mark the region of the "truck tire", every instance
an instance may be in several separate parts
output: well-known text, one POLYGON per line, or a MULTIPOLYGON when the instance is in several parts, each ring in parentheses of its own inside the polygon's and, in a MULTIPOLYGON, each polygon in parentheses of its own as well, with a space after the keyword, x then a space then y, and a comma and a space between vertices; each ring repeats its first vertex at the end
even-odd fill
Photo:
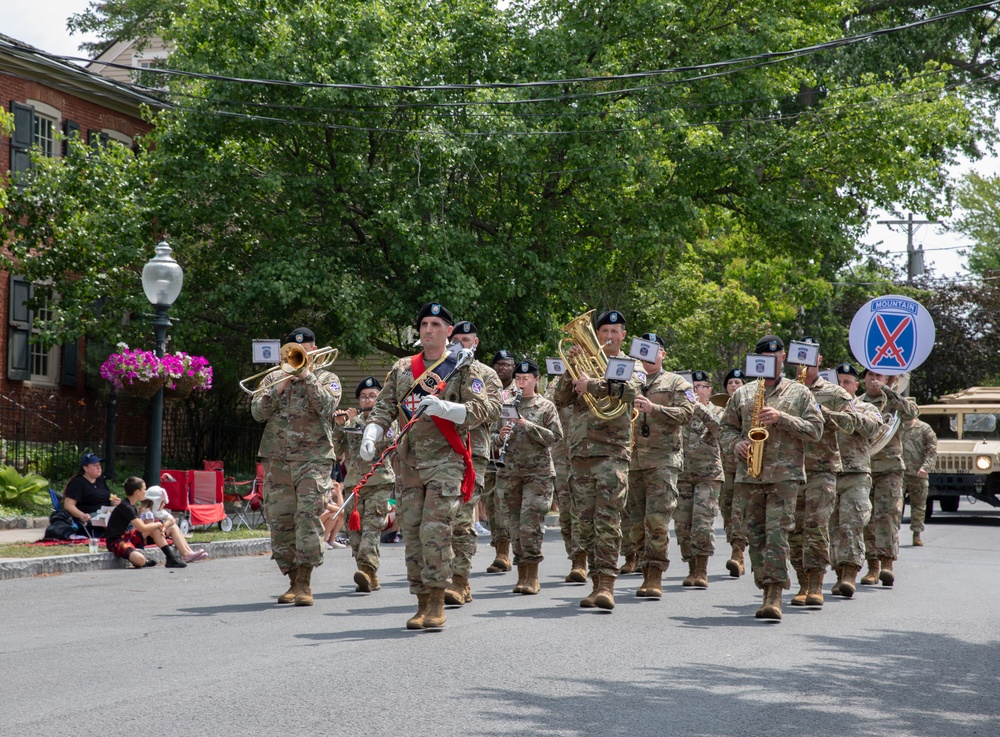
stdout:
POLYGON ((959 497, 955 496, 949 496, 947 497, 941 497, 939 500, 942 511, 949 512, 957 512, 959 507, 959 497))

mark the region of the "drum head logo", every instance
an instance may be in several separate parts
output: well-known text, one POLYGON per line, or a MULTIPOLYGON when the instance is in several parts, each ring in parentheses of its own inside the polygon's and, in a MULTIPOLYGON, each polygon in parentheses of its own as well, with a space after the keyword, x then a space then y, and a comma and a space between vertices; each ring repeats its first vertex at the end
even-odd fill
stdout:
POLYGON ((914 369, 925 361, 933 347, 935 336, 935 330, 932 318, 921 304, 906 297, 892 295, 874 299, 861 308, 852 321, 850 332, 851 351, 867 369, 886 375, 898 375, 914 369))

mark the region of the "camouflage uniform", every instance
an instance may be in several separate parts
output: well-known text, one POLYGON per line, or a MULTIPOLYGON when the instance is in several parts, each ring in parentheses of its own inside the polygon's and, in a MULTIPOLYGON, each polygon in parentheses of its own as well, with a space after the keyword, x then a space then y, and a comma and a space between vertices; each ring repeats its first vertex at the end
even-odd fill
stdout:
MULTIPOLYGON (((781 421, 766 427, 770 435, 764 445, 761 477, 756 479, 748 477, 746 459, 739 457, 736 478, 736 495, 744 494, 746 500, 744 520, 748 534, 752 567, 756 585, 761 589, 770 584, 778 584, 789 589, 788 562, 789 550, 788 535, 794 528, 795 506, 799 486, 805 480, 804 461, 804 442, 819 440, 823 431, 823 417, 808 389, 794 381, 781 377, 776 385, 765 389, 765 405, 782 411, 781 421)), ((734 454, 740 441, 746 438, 750 430, 755 397, 760 379, 739 388, 730 400, 723 414, 722 425, 722 454, 734 454)))
MULTIPOLYGON (((554 468, 550 449, 562 442, 563 434, 557 409, 551 401, 537 394, 530 398, 521 398, 518 413, 527 422, 524 428, 514 427, 508 442, 504 467, 497 470, 497 496, 505 501, 508 512, 508 527, 511 531, 515 564, 541 562, 543 558, 541 551, 544 529, 544 519, 552 504, 554 468)), ((500 418, 494 428, 493 443, 500 444, 499 431, 505 421, 500 418)))
POLYGON ((644 571, 648 565, 665 572, 669 565, 668 554, 669 526, 678 501, 678 475, 683 465, 682 430, 691 420, 694 412, 695 399, 691 384, 675 373, 661 370, 655 374, 647 375, 640 392, 654 404, 651 412, 640 414, 633 424, 633 452, 629 467, 629 491, 626 502, 629 546, 623 548, 624 552, 632 551, 639 556, 638 569, 644 571), (648 437, 641 436, 643 424, 649 425, 648 437))
MULTIPOLYGON (((380 564, 380 537, 386 521, 395 485, 395 476, 391 464, 387 462, 379 467, 358 494, 357 506, 361 519, 361 531, 348 530, 352 551, 358 566, 367 566, 377 572, 380 564)), ((344 485, 346 497, 370 469, 372 464, 364 462, 359 455, 363 429, 368 420, 368 413, 360 413, 342 427, 333 422, 332 435, 339 457, 347 465, 347 474, 344 485)), ((376 445, 375 461, 393 441, 399 428, 394 423, 376 445)), ((350 515, 354 502, 347 504, 343 514, 350 515)))
MULTIPOLYGON (((399 459, 397 486, 400 490, 397 516, 403 536, 410 593, 425 594, 432 589, 446 589, 452 577, 452 528, 462 503, 461 490, 464 468, 462 456, 455 452, 429 416, 418 420, 400 443, 397 453, 399 459)), ((465 421, 456 427, 460 438, 465 438, 471 430, 496 420, 500 405, 490 397, 486 387, 487 378, 474 362, 452 378, 440 398, 446 401, 465 404, 467 415, 465 421)), ((394 420, 406 421, 398 405, 410 396, 414 383, 410 356, 396 362, 387 377, 368 420, 387 431, 394 420)))
MULTIPOLYGON (((872 474, 872 517, 865 529, 866 554, 869 560, 884 559, 895 561, 898 557, 898 531, 901 521, 903 501, 903 476, 904 466, 901 434, 898 430, 885 447, 871 458, 872 474)), ((866 394, 864 400, 873 405, 882 415, 898 411, 901 424, 918 416, 917 403, 886 386, 883 394, 874 397, 866 394)))
MULTIPOLYGON (((568 438, 564 437, 551 448, 555 473, 554 482, 554 493, 559 511, 560 530, 568 558, 571 559, 582 550, 576 537, 578 523, 572 502, 569 486, 570 467, 568 438)), ((558 410, 561 427, 567 427, 572 411, 570 406, 558 410)), ((556 381, 550 381, 545 393, 546 398, 553 402, 555 390, 556 381)))
POLYGON ((723 520, 727 543, 738 545, 745 550, 747 543, 746 534, 742 524, 742 510, 743 504, 735 495, 735 477, 737 466, 737 458, 733 455, 722 453, 721 457, 723 468, 723 480, 720 492, 720 510, 723 520))
POLYGON ((841 456, 842 469, 837 478, 837 497, 829 522, 833 565, 838 568, 847 563, 859 568, 864 565, 865 557, 864 529, 871 517, 871 468, 869 452, 869 443, 883 423, 881 416, 874 407, 860 399, 853 399, 855 414, 853 418, 836 419, 838 444, 841 456))
MULTIPOLYGON (((618 574, 618 560, 622 537, 621 520, 628 486, 630 450, 632 436, 631 407, 641 386, 634 375, 628 382, 611 384, 613 395, 627 406, 626 411, 613 420, 602 420, 593 415, 583 397, 577 394, 569 374, 563 374, 556 383, 555 402, 557 408, 573 407, 568 428, 564 428, 569 439, 571 468, 570 487, 574 509, 579 521, 578 540, 582 549, 586 551, 592 578, 598 575, 607 576, 613 580, 618 574)), ((601 377, 589 379, 587 395, 597 399, 609 396, 609 382, 601 377)), ((616 357, 626 358, 620 351, 616 357)))
MULTIPOLYGON (((474 527, 474 513, 483 493, 487 464, 491 456, 491 447, 488 423, 475 428, 470 432, 471 442, 471 452, 476 473, 476 485, 471 499, 462 505, 455 520, 452 545, 455 558, 453 562, 453 575, 463 576, 467 579, 471 571, 472 560, 476 552, 478 537, 474 527)), ((502 396, 502 385, 495 371, 490 367, 476 360, 473 367, 483 376, 487 395, 491 403, 500 404, 502 396)))
POLYGON ((690 562, 697 556, 711 556, 715 549, 714 521, 718 511, 718 503, 723 475, 723 468, 719 443, 723 409, 711 404, 705 405, 696 401, 692 421, 683 428, 683 469, 678 478, 679 499, 675 516, 675 530, 683 561, 690 562))
MULTIPOLYGON (((496 488, 496 481, 497 471, 490 463, 484 472, 484 487, 482 499, 486 509, 491 537, 490 545, 496 549, 498 544, 509 544, 511 540, 511 532, 508 526, 506 507, 503 499, 499 497, 496 488)), ((501 387, 501 402, 506 403, 511 400, 516 392, 516 386, 513 382, 506 388, 501 387)), ((491 450, 498 451, 499 447, 491 450)))
POLYGON ((800 488, 796 501, 795 528, 789 538, 792 567, 799 572, 820 570, 824 572, 830 564, 830 519, 837 496, 837 475, 843 469, 837 434, 838 427, 853 429, 854 414, 851 397, 845 389, 818 376, 808 388, 819 405, 824 419, 824 433, 818 441, 806 443, 804 448, 806 480, 800 488))
POLYGON ((267 423, 258 452, 264 467, 264 504, 271 535, 272 559, 276 561, 282 574, 287 575, 293 566, 316 567, 323 563, 322 526, 320 520, 327 498, 333 487, 331 473, 335 455, 331 427, 333 413, 340 401, 342 392, 339 379, 333 372, 320 368, 310 372, 306 379, 288 379, 274 385, 284 375, 276 371, 265 376, 264 389, 253 398, 250 409, 255 420, 267 423))
POLYGON ((916 475, 921 469, 929 473, 934 469, 937 453, 937 438, 931 426, 918 419, 911 425, 904 424, 899 431, 902 437, 905 492, 909 497, 911 507, 910 528, 912 532, 922 532, 924 528, 928 490, 928 478, 916 475))

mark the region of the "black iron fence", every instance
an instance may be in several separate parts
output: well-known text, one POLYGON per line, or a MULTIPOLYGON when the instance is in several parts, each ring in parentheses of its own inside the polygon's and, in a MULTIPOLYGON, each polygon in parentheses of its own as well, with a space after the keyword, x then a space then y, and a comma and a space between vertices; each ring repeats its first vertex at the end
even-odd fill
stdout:
POLYGON ((227 475, 253 477, 257 452, 265 425, 255 422, 246 407, 222 408, 214 403, 167 402, 164 411, 164 423, 161 468, 201 468, 204 460, 223 461, 227 475))

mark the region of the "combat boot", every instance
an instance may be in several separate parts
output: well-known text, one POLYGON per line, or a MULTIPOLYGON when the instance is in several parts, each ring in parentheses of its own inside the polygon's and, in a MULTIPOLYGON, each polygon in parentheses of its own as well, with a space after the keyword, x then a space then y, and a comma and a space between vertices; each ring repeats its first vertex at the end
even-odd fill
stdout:
POLYGON ((636 597, 647 597, 648 595, 649 580, 651 568, 649 565, 642 569, 643 577, 643 581, 636 592, 636 597))
POLYGON ((876 585, 880 579, 880 563, 878 559, 868 559, 867 561, 868 569, 864 577, 861 578, 860 583, 863 585, 876 585))
POLYGON ((371 583, 371 591, 378 591, 381 587, 378 578, 376 569, 370 569, 369 576, 371 583))
POLYGON ((636 572, 638 565, 638 554, 634 553, 626 556, 625 564, 620 568, 621 574, 630 574, 636 572))
POLYGON ((646 590, 645 597, 650 598, 658 599, 662 598, 662 575, 663 571, 659 568, 654 566, 648 566, 646 570, 646 590))
POLYGON ((834 566, 834 571, 837 575, 837 579, 832 586, 830 591, 831 595, 841 595, 839 589, 843 579, 843 564, 834 566))
POLYGON ((517 582, 513 588, 512 593, 524 593, 524 589, 526 573, 526 564, 520 563, 517 564, 518 576, 517 582))
POLYGON ((825 603, 822 591, 822 584, 825 573, 825 568, 819 569, 811 569, 806 572, 807 578, 808 590, 805 602, 806 606, 821 606, 825 603))
POLYGON ((428 593, 417 593, 418 608, 416 614, 406 621, 406 628, 412 630, 419 630, 425 627, 424 622, 428 606, 428 593))
POLYGON ((885 557, 881 559, 881 571, 879 575, 879 579, 884 587, 892 587, 894 584, 893 559, 885 557))
POLYGON ((587 556, 586 552, 579 552, 572 557, 572 565, 571 570, 565 579, 566 582, 579 583, 587 583, 587 556))
POLYGON ((687 561, 689 569, 689 574, 683 579, 682 584, 683 587, 691 587, 695 586, 696 574, 696 558, 692 558, 687 561))
POLYGON ((762 607, 758 609, 755 615, 758 618, 776 620, 780 620, 782 616, 781 606, 782 584, 778 583, 765 584, 764 593, 764 602, 762 607))
POLYGON ((373 581, 377 583, 377 578, 374 569, 365 565, 360 565, 358 569, 355 573, 353 579, 356 584, 356 592, 363 592, 367 593, 374 590, 373 581))
POLYGON ((294 601, 295 606, 312 606, 314 602, 311 590, 311 574, 314 568, 307 566, 300 566, 298 574, 298 589, 295 596, 294 601))
POLYGON ((731 558, 727 561, 726 565, 731 577, 737 578, 744 574, 745 570, 744 555, 744 550, 742 545, 733 542, 732 549, 731 558))
POLYGON ((925 546, 921 538, 921 533, 918 531, 914 531, 912 539, 912 545, 915 547, 920 547, 925 546))
POLYGON ((445 589, 444 598, 445 604, 453 606, 463 606, 466 602, 466 588, 468 585, 468 580, 466 576, 459 574, 453 574, 452 579, 452 584, 445 589))
POLYGON ((852 598, 856 590, 855 579, 861 567, 848 563, 843 564, 839 588, 839 595, 848 598, 852 598))
POLYGON ((540 589, 540 585, 538 577, 538 569, 539 563, 537 561, 523 564, 525 569, 524 578, 524 583, 522 587, 521 593, 531 595, 538 594, 540 589))
POLYGON ((607 610, 611 610, 615 607, 614 592, 615 577, 608 575, 600 575, 598 578, 598 588, 595 600, 595 605, 599 608, 607 610))
POLYGON ((445 590, 441 588, 432 588, 428 594, 427 609, 423 622, 424 629, 437 629, 442 628, 446 621, 446 617, 444 608, 445 594, 445 590))
POLYGON ((805 570, 796 566, 795 571, 800 590, 791 598, 790 603, 793 606, 805 606, 806 600, 808 593, 808 581, 805 570))
POLYGON ((596 574, 592 574, 593 584, 593 588, 590 594, 580 600, 579 605, 583 608, 592 608, 596 607, 596 599, 598 592, 598 582, 599 576, 596 574))
POLYGON ((704 555, 700 555, 695 557, 695 578, 693 584, 694 587, 701 588, 708 588, 708 576, 707 569, 709 556, 704 555))
POLYGON ((294 602, 298 589, 297 584, 298 566, 292 566, 289 570, 287 574, 290 580, 290 585, 288 590, 284 593, 278 596, 277 601, 280 604, 289 604, 294 602))
POLYGON ((487 568, 487 573, 503 573, 511 570, 510 551, 510 545, 509 541, 496 542, 496 552, 495 559, 491 565, 487 568))

